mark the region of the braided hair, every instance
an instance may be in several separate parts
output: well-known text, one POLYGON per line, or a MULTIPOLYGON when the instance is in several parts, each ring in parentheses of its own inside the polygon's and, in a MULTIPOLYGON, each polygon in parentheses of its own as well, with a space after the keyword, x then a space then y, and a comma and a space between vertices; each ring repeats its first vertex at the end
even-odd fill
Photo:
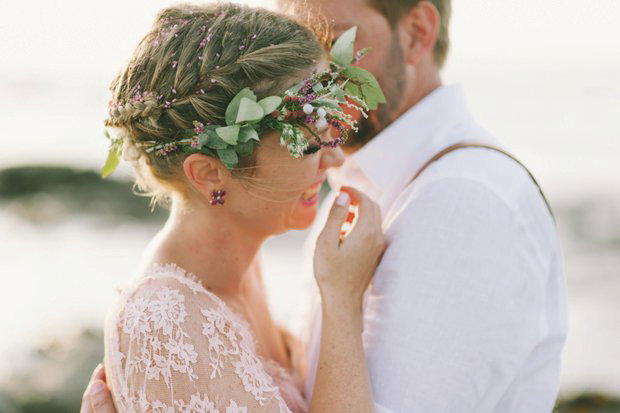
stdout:
MULTIPOLYGON (((267 10, 228 3, 218 3, 206 5, 178 5, 159 11, 151 29, 138 45, 126 67, 115 77, 110 86, 111 96, 108 118, 104 122, 106 126, 116 128, 124 139, 126 145, 133 146, 133 152, 138 154, 135 166, 137 187, 141 193, 152 197, 153 202, 169 200, 171 192, 187 194, 182 181, 181 163, 187 155, 180 153, 165 157, 158 157, 141 149, 139 142, 153 140, 174 142, 183 130, 192 129, 194 120, 206 124, 225 125, 225 110, 232 98, 245 87, 250 87, 258 97, 280 94, 315 67, 323 53, 323 46, 314 31, 291 18, 267 10)), ((242 160, 240 168, 247 167, 248 160, 242 160)))

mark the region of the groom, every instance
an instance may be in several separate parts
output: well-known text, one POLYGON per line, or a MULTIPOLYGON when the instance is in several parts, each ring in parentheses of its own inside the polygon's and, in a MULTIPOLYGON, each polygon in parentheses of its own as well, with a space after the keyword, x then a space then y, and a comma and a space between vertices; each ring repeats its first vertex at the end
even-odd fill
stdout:
MULTIPOLYGON (((539 189, 525 169, 504 153, 482 148, 462 148, 445 154, 421 172, 427 162, 455 143, 473 142, 500 147, 499 142, 477 124, 468 110, 460 87, 442 87, 440 74, 449 46, 448 26, 451 9, 450 0, 306 0, 309 6, 317 9, 332 25, 336 35, 354 25, 358 26, 356 50, 368 46, 373 50, 359 63, 378 78, 388 101, 361 124, 360 133, 350 141, 356 151, 330 177, 330 187, 355 186, 373 198, 381 206, 388 246, 365 300, 363 339, 377 412, 463 412, 532 413, 552 411, 558 388, 560 357, 566 334, 565 284, 560 250, 553 220, 539 189)), ((307 397, 311 394, 317 360, 321 317, 317 315, 308 341, 307 397)), ((314 225, 317 233, 325 221, 328 207, 324 207, 314 225)))
MULTIPOLYGON (((388 246, 365 300, 363 339, 373 390, 377 412, 461 412, 534 413, 551 412, 557 392, 561 350, 566 336, 565 284, 560 250, 552 216, 539 189, 524 167, 496 149, 452 146, 457 143, 470 142, 501 148, 500 142, 477 124, 468 111, 460 88, 441 84, 440 71, 449 50, 448 24, 451 10, 450 0, 306 0, 307 5, 322 13, 332 25, 336 35, 354 25, 358 26, 356 48, 370 47, 374 50, 360 63, 378 78, 388 102, 362 123, 358 134, 350 139, 350 155, 344 166, 330 175, 332 189, 344 184, 362 189, 381 206, 388 246)), ((316 315, 309 338, 307 396, 311 395, 318 354, 320 317, 316 315)), ((102 401, 107 392, 89 395, 93 382, 87 391, 85 404, 102 401)), ((324 206, 314 227, 322 227, 328 209, 324 206)), ((100 404, 96 412, 113 411, 111 405, 100 404)), ((290 5, 303 0, 281 0, 290 5)))

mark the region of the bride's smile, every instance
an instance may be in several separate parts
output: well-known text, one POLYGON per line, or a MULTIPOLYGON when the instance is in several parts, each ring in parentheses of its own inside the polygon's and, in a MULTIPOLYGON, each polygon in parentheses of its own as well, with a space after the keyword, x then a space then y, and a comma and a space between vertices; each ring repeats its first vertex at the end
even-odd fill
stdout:
POLYGON ((318 197, 321 186, 324 180, 323 179, 318 182, 314 184, 307 190, 302 194, 300 202, 304 205, 313 207, 317 205, 318 201, 318 197))

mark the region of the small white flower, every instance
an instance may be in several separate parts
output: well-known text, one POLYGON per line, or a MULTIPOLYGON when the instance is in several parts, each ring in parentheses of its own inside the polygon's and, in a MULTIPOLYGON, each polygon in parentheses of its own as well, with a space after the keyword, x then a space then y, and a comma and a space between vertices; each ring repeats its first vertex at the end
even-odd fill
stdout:
POLYGON ((303 112, 307 115, 311 114, 314 110, 314 108, 310 103, 306 103, 303 107, 303 112))
POLYGON ((320 118, 324 118, 326 116, 326 112, 324 108, 320 107, 317 111, 317 113, 320 118))
POLYGON ((328 124, 326 119, 323 117, 322 117, 318 119, 315 125, 318 130, 322 130, 326 128, 327 128, 328 124))

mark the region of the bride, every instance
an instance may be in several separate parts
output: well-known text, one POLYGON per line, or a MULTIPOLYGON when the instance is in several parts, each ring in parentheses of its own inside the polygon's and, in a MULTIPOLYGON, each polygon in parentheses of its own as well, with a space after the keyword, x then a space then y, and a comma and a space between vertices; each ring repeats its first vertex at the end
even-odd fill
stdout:
MULTIPOLYGON (((319 192, 327 168, 339 166, 344 159, 339 145, 356 122, 341 106, 363 111, 376 105, 367 72, 348 65, 364 53, 352 56, 354 33, 348 32, 335 42, 328 63, 321 43, 307 27, 277 13, 225 3, 203 6, 181 5, 162 10, 128 63, 111 84, 110 114, 105 125, 115 132, 103 174, 109 175, 121 157, 134 165, 137 186, 155 201, 170 202, 169 220, 146 249, 142 274, 123 290, 105 325, 105 378, 117 411, 189 412, 308 411, 372 411, 371 390, 361 342, 361 299, 384 249, 379 208, 364 195, 351 188, 342 188, 315 249, 314 274, 322 298, 323 320, 318 372, 312 400, 305 401, 302 390, 303 370, 292 355, 293 339, 274 324, 269 313, 257 257, 262 243, 272 235, 310 226, 315 216, 319 192), (342 232, 351 204, 358 208, 352 231, 342 232)), ((82 412, 91 410, 90 401, 85 399, 82 412)))

